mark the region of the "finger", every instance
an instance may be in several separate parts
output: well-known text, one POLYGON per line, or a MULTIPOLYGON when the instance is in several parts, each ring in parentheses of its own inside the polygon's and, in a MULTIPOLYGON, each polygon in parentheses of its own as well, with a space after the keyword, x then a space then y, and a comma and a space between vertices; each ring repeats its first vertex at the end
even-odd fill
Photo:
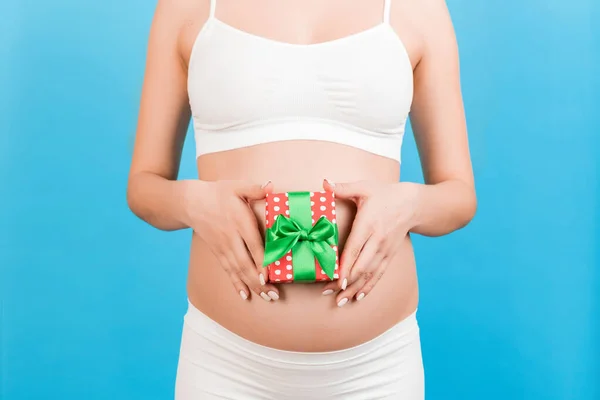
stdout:
POLYGON ((264 301, 279 300, 279 291, 273 284, 266 283, 262 286, 255 272, 255 269, 250 267, 245 267, 240 270, 239 274, 242 280, 250 289, 250 290, 259 295, 264 301))
POLYGON ((231 249, 230 253, 236 265, 235 270, 246 285, 253 291, 266 301, 277 300, 279 299, 279 293, 276 287, 273 285, 268 284, 262 285, 259 276, 256 272, 256 268, 254 263, 245 244, 240 236, 236 234, 236 238, 230 242, 231 249))
MULTIPOLYGON (((252 265, 252 261, 241 239, 237 235, 233 240, 230 235, 229 237, 228 243, 222 251, 223 255, 227 260, 227 262, 231 267, 232 272, 236 273, 240 278, 249 288, 257 294, 261 293, 258 277, 251 277, 247 275, 248 266, 252 265)), ((225 243, 225 241, 221 241, 221 243, 225 243)))
POLYGON ((228 258, 222 253, 216 255, 219 263, 223 269, 229 276, 235 289, 243 300, 247 300, 250 295, 250 290, 246 284, 241 280, 238 274, 234 271, 232 266, 228 258))
POLYGON ((384 275, 387 268, 388 264, 389 257, 385 257, 382 261, 377 269, 373 273, 369 280, 368 278, 362 287, 358 287, 356 291, 356 300, 360 301, 366 297, 373 289, 377 283, 381 280, 384 275))
POLYGON ((245 184, 235 189, 235 193, 240 197, 248 201, 251 201, 264 199, 271 189, 272 185, 270 181, 268 181, 262 185, 254 184, 245 184))
POLYGON ((267 193, 271 193, 273 190, 273 185, 271 181, 272 180, 269 180, 267 181, 261 185, 261 188, 267 193))
POLYGON ((361 214, 358 214, 354 221, 349 235, 341 255, 340 264, 340 270, 339 287, 343 290, 347 287, 348 281, 348 275, 352 267, 358 258, 365 244, 369 239, 371 235, 371 232, 362 221, 361 214))
MULTIPOLYGON (((252 215, 250 222, 241 229, 240 236, 247 250, 250 254, 254 263, 254 270, 262 287, 261 291, 265 293, 271 300, 279 300, 279 290, 273 285, 267 285, 269 278, 268 270, 263 266, 264 256, 264 244, 261 236, 258 230, 258 224, 256 220, 252 215)), ((262 294, 261 297, 265 298, 262 294)))
POLYGON ((268 280, 268 275, 263 265, 264 257, 264 245, 263 240, 259 232, 258 224, 253 215, 247 220, 250 221, 239 228, 239 233, 252 258, 261 285, 264 285, 268 280))
POLYGON ((332 191, 337 198, 348 199, 355 200, 367 196, 369 192, 368 182, 364 181, 353 182, 339 183, 334 183, 326 179, 323 182, 323 188, 327 191, 332 191))
POLYGON ((323 288, 322 295, 327 296, 337 292, 340 290, 340 286, 339 282, 336 280, 326 284, 323 288))
POLYGON ((242 300, 246 300, 249 298, 250 294, 250 290, 247 286, 240 278, 238 274, 234 273, 230 273, 229 275, 234 287, 239 294, 242 299, 242 300))
POLYGON ((363 287, 369 278, 369 274, 364 274, 360 276, 359 275, 358 279, 345 290, 343 290, 337 295, 336 299, 336 303, 338 307, 342 307, 348 303, 356 294, 358 290, 363 287))
POLYGON ((254 264, 254 268, 247 267, 245 276, 252 284, 256 284, 257 290, 261 291, 259 294, 263 299, 267 300, 266 296, 271 300, 279 300, 279 290, 275 285, 268 283, 269 278, 268 269, 259 264, 258 266, 254 264))
POLYGON ((326 191, 330 192, 334 192, 335 187, 335 183, 331 181, 328 179, 324 179, 323 182, 323 189, 326 191))
POLYGON ((370 267, 375 263, 379 263, 383 258, 381 243, 377 236, 371 235, 363 247, 357 259, 347 272, 346 276, 350 285, 370 267))

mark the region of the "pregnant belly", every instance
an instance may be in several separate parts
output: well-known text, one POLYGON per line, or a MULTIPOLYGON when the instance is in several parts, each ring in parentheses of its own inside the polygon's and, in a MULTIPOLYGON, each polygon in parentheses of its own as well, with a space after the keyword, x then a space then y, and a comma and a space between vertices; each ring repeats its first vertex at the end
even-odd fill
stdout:
MULTIPOLYGON (((342 308, 337 307, 335 295, 322 296, 324 283, 296 284, 279 284, 280 300, 267 302, 255 295, 250 301, 242 301, 206 244, 195 234, 192 243, 188 281, 188 297, 195 306, 224 327, 251 341, 267 346, 291 351, 327 351, 346 348, 365 342, 388 329, 415 309, 418 295, 413 253, 409 237, 399 244, 403 249, 390 263, 384 276, 369 295, 360 302, 351 301, 342 308)), ((199 177, 204 180, 241 179, 260 184, 268 180, 272 181, 276 192, 303 190, 310 191, 321 191, 324 177, 335 182, 347 182, 363 180, 398 182, 399 168, 397 162, 346 146, 326 142, 294 141, 273 143, 203 156, 198 159, 199 177)), ((356 213, 353 202, 338 199, 336 203, 340 254, 342 253, 356 213)), ((259 228, 264 232, 264 201, 256 201, 252 206, 259 228)))

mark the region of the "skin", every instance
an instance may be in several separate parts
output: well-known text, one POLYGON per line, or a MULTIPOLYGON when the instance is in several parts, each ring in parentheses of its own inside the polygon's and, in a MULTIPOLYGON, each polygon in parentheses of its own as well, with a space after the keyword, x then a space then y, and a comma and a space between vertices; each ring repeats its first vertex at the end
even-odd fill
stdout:
MULTIPOLYGON (((331 351, 354 346, 376 337, 416 310, 418 302, 418 285, 410 232, 430 236, 445 235, 466 225, 474 217, 476 202, 459 75, 458 53, 454 32, 446 5, 442 0, 392 1, 391 25, 405 45, 414 70, 414 97, 410 116, 423 169, 425 184, 399 182, 399 162, 345 145, 316 141, 276 142, 205 155, 197 159, 199 180, 177 180, 181 151, 190 116, 186 84, 190 52, 196 36, 209 15, 209 0, 159 0, 150 34, 145 76, 127 195, 131 211, 150 224, 162 230, 193 229, 187 289, 190 301, 209 317, 240 336, 265 346, 294 351, 331 351), (334 190, 337 200, 337 220, 340 236, 340 280, 329 283, 275 285, 261 280, 264 226, 264 196, 268 191, 319 190, 334 190), (300 171, 288 161, 298 154, 311 154, 311 163, 300 171)), ((357 0, 350 8, 344 0, 259 0, 252 2, 219 0, 216 15, 220 20, 252 34, 287 43, 308 44, 332 40, 365 30, 381 22, 383 1, 357 0)))

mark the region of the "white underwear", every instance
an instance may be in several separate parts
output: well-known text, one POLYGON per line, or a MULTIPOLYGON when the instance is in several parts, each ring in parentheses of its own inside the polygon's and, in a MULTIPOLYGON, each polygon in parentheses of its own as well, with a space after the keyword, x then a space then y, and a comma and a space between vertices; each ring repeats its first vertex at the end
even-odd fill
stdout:
POLYGON ((285 351, 258 345, 239 336, 223 327, 190 304, 184 320, 175 391, 175 400, 227 399, 234 400, 370 400, 378 399, 424 400, 424 377, 419 334, 416 312, 379 336, 361 345, 338 351, 309 353, 285 351))

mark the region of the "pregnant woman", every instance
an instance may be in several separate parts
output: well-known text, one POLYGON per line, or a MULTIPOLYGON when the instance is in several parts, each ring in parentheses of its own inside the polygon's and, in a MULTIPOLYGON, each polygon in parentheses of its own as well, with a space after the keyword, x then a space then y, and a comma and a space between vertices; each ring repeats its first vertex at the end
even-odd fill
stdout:
POLYGON ((418 285, 410 233, 432 236, 445 235, 466 225, 475 214, 476 202, 459 78, 458 52, 451 20, 444 0, 159 0, 151 29, 134 154, 129 177, 128 202, 133 212, 154 227, 167 231, 191 228, 192 238, 187 289, 189 305, 184 322, 175 390, 176 400, 207 399, 348 399, 424 399, 424 377, 417 321, 418 285), (331 282, 282 284, 270 280, 264 268, 265 198, 268 192, 317 191, 334 192, 339 233, 339 278, 331 282), (400 182, 401 144, 410 115, 426 184, 400 182), (194 128, 199 180, 177 180, 182 148, 190 117, 194 128))

